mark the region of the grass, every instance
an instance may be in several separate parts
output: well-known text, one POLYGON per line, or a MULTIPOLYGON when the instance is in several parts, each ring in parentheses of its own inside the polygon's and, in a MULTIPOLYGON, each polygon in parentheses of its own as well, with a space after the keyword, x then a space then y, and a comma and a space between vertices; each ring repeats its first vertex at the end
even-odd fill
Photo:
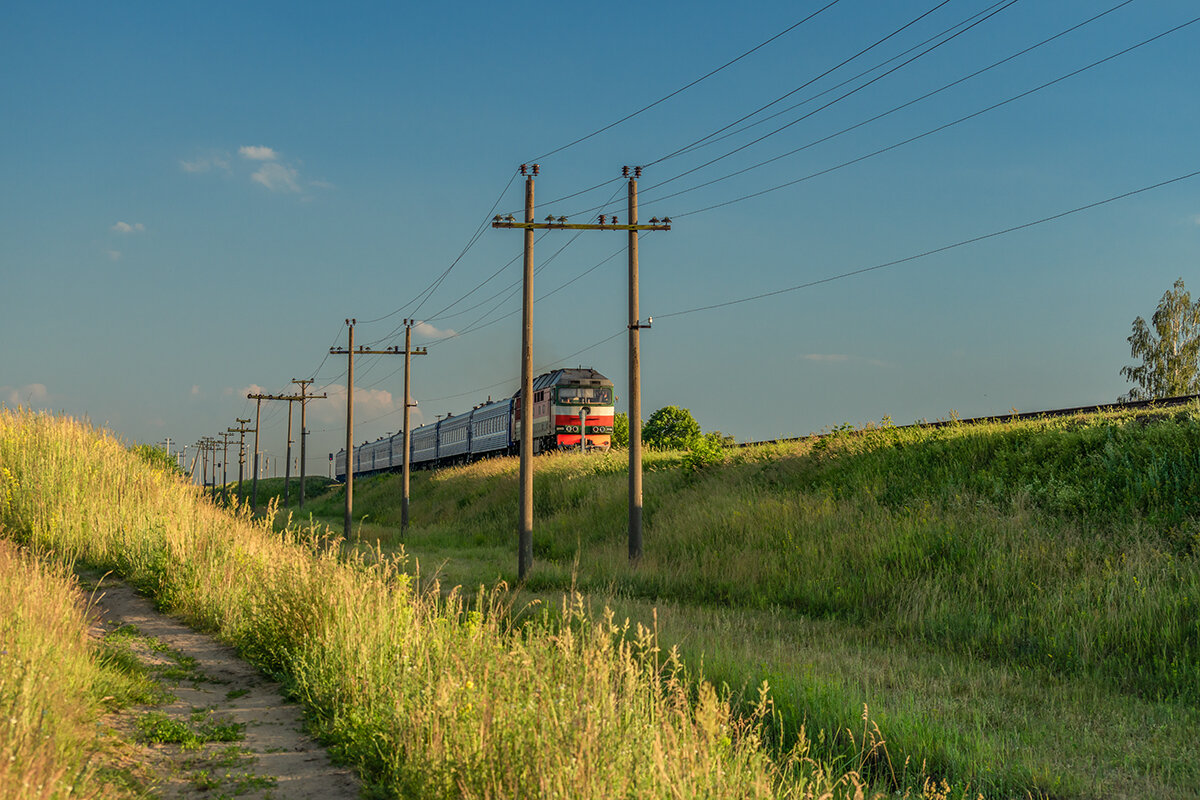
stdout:
POLYGON ((187 721, 171 717, 161 712, 150 712, 139 717, 136 724, 140 740, 147 743, 172 744, 179 744, 185 749, 196 749, 205 744, 212 742, 228 742, 239 741, 244 738, 244 725, 219 718, 210 711, 202 710, 195 710, 187 721))
POLYGON ((807 737, 794 731, 785 747, 768 692, 740 713, 721 692, 660 646, 653 630, 590 609, 577 597, 512 612, 510 595, 500 589, 474 594, 469 604, 457 593, 421 592, 403 570, 403 563, 383 555, 347 559, 321 527, 289 528, 282 537, 265 521, 218 509, 182 481, 144 464, 108 435, 68 419, 0 410, 0 520, 13 538, 40 552, 114 572, 154 596, 160 605, 216 632, 256 664, 278 676, 306 708, 313 728, 342 760, 355 764, 377 794, 405 797, 856 797, 864 790, 854 764, 829 764, 812 757, 807 737))
MULTIPOLYGON (((744 691, 749 704, 764 677, 787 728, 838 732, 809 745, 820 758, 853 764, 862 736, 849 737, 865 702, 886 741, 892 765, 867 764, 872 777, 906 759, 952 781, 1000 796, 1031 791, 1066 797, 1119 796, 1196 797, 1200 783, 1200 747, 1193 732, 1200 720, 1200 551, 1200 423, 1193 407, 1182 411, 1125 413, 966 427, 899 429, 888 426, 811 441, 730 451, 720 465, 690 470, 678 452, 646 455, 646 557, 635 572, 625 561, 625 478, 623 454, 549 456, 536 460, 535 569, 526 588, 547 598, 575 587, 645 623, 658 611, 659 630, 710 677, 744 691)), ((475 586, 513 579, 516 463, 500 459, 414 477, 413 525, 402 545, 446 585, 475 586)), ((355 492, 362 545, 399 549, 397 477, 361 480, 355 492)), ((337 489, 307 506, 320 519, 339 520, 341 493, 337 489)))
POLYGON ((135 797, 140 791, 136 781, 123 770, 107 768, 111 744, 102 738, 95 722, 105 710, 145 700, 149 693, 144 675, 121 660, 100 655, 87 645, 88 603, 67 565, 42 562, 0 535, 0 661, 0 795, 1 799, 78 797, 83 798, 135 797))

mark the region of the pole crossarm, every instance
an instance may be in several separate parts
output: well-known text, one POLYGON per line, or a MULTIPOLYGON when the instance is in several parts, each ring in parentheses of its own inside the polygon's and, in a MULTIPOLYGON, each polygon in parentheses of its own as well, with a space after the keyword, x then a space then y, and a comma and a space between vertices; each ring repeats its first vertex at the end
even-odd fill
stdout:
POLYGON ((286 395, 249 394, 247 396, 248 399, 263 400, 274 400, 281 401, 298 402, 307 399, 297 395, 292 396, 286 395))
POLYGON ((636 224, 613 224, 603 223, 581 224, 562 222, 532 222, 526 223, 503 220, 495 220, 491 223, 493 228, 523 229, 532 230, 538 229, 551 230, 600 230, 623 231, 670 231, 671 227, 669 221, 665 223, 640 225, 636 224))
POLYGON ((380 350, 374 350, 360 347, 352 351, 345 348, 330 348, 329 353, 333 355, 403 355, 404 351, 397 346, 380 350))

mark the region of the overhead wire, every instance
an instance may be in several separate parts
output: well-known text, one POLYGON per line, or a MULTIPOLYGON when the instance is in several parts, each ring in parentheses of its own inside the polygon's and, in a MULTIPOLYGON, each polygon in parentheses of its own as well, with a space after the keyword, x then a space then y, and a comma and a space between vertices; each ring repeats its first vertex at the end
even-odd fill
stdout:
MULTIPOLYGON (((877 40, 839 63, 768 103, 715 131, 644 165, 645 167, 654 166, 679 155, 695 147, 701 143, 756 115, 813 84, 885 43, 948 4, 951 0, 943 0, 882 38, 877 40)), ((1009 0, 1009 5, 1016 0, 1009 0)))
POLYGON ((539 161, 575 146, 613 128, 678 95, 738 62, 809 21, 838 3, 841 0, 832 0, 829 3, 752 48, 742 53, 733 59, 685 85, 621 118, 572 141, 549 151, 529 161, 539 161))
POLYGON ((993 11, 962 29, 937 42, 908 59, 863 83, 855 88, 775 129, 708 161, 679 173, 647 188, 651 190, 664 186, 690 174, 697 172, 760 143, 825 110, 885 78, 959 37, 1015 4, 1018 0, 1007 0, 1002 7, 993 11))
POLYGON ((1181 182, 1200 175, 1200 169, 1191 172, 1051 215, 996 231, 920 252, 909 256, 866 267, 856 269, 792 286, 726 301, 671 312, 655 314, 661 319, 670 318, 737 305, 776 296, 899 265, 1044 224, 1140 194, 1181 182))
MULTIPOLYGON (((647 204, 673 198, 736 177, 834 139, 920 102, 963 83, 1060 38, 1129 4, 1135 0, 1124 1, 1092 17, 997 61, 906 102, 864 120, 780 154, 724 175, 669 194, 643 199, 647 204)), ((1036 91, 1072 76, 1068 75, 1030 91, 1036 91)), ((971 118, 967 116, 950 124, 954 125, 971 118)), ((895 146, 906 144, 916 139, 906 139, 895 146)), ((939 127, 917 138, 944 129, 939 127)), ((1011 98, 1008 102, 1026 96, 1022 94, 1011 98)), ((999 106, 994 106, 977 113, 983 113, 999 106)), ((875 155, 888 150, 884 149, 868 155, 875 155)), ((674 215, 678 218, 694 212, 674 215)), ((820 172, 808 177, 815 177, 826 172, 820 172)), ((837 166, 846 166, 860 159, 837 166)))
MULTIPOLYGON (((1020 93, 959 118, 869 153, 793 180, 780 183, 765 189, 690 211, 674 214, 677 219, 714 210, 768 194, 864 161, 960 124, 1021 99, 1120 57, 1200 21, 1199 16, 1131 46, 1020 93)), ((647 201, 655 203, 693 190, 697 187, 647 201)))
MULTIPOLYGON (((675 152, 682 154, 715 144, 759 126, 832 93, 857 80, 903 58, 913 52, 969 23, 1005 2, 1001 0, 991 6, 987 7, 896 54, 877 63, 847 78, 800 101, 734 130, 727 129, 750 118, 790 95, 793 91, 715 132, 675 152)), ((676 154, 661 157, 659 161, 665 160, 676 154)), ((1135 0, 1125 0, 1125 4, 1135 0)))

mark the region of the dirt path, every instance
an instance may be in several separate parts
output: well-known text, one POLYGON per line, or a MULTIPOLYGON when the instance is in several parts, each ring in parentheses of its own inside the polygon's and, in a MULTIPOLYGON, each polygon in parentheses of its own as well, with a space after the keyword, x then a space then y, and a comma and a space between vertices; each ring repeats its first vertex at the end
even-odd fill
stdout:
POLYGON ((279 800, 352 800, 360 796, 360 784, 350 770, 332 765, 325 750, 303 732, 300 708, 281 697, 280 686, 237 657, 232 649, 156 611, 149 601, 110 577, 105 578, 96 594, 98 619, 91 629, 93 637, 116 636, 146 665, 175 699, 162 705, 128 709, 105 719, 107 724, 138 744, 130 755, 157 786, 154 790, 165 798, 259 798, 279 800))

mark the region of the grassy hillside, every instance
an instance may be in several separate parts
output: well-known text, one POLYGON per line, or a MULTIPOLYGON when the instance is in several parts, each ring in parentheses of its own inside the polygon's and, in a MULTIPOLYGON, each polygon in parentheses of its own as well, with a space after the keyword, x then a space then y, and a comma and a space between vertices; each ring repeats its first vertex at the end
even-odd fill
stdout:
MULTIPOLYGON (((155 598, 161 606, 219 634, 260 667, 279 677, 306 708, 312 728, 343 758, 357 767, 378 796, 425 798, 542 797, 577 798, 799 798, 863 796, 854 763, 829 764, 811 756, 804 736, 784 748, 767 691, 740 715, 716 687, 698 678, 646 628, 589 608, 578 595, 512 612, 513 598, 502 591, 478 593, 469 605, 457 594, 421 593, 401 570, 403 564, 376 552, 368 557, 344 558, 341 549, 318 527, 274 529, 271 521, 217 508, 195 487, 147 464, 104 433, 67 419, 0 410, 0 534, 54 564, 73 561, 115 572, 155 598)), ((54 652, 17 641, 21 659, 40 675, 53 668, 54 652)), ((86 762, 75 748, 50 757, 49 775, 76 774, 86 762)), ((77 629, 53 635, 78 638, 77 629)))
MULTIPOLYGON (((791 725, 838 732, 813 745, 823 757, 851 759, 861 748, 864 703, 887 743, 887 758, 867 759, 875 774, 922 762, 958 786, 976 786, 1001 795, 1032 790, 1065 797, 1156 796, 1194 797, 1200 794, 1200 748, 1194 733, 1200 713, 1200 415, 1195 408, 983 425, 842 432, 820 440, 730 451, 722 463, 698 470, 684 468, 681 453, 647 454, 645 558, 636 570, 626 562, 626 456, 550 456, 536 461, 533 593, 578 588, 641 620, 657 617, 660 632, 712 678, 749 689, 768 679, 778 708, 791 725)), ((413 485, 413 525, 404 544, 428 573, 471 587, 513 579, 515 571, 516 463, 501 459, 435 473, 417 473, 413 485)), ((386 548, 400 547, 397 476, 361 480, 354 493, 362 540, 386 548)), ((341 517, 341 491, 335 490, 308 509, 333 521, 341 517)))

